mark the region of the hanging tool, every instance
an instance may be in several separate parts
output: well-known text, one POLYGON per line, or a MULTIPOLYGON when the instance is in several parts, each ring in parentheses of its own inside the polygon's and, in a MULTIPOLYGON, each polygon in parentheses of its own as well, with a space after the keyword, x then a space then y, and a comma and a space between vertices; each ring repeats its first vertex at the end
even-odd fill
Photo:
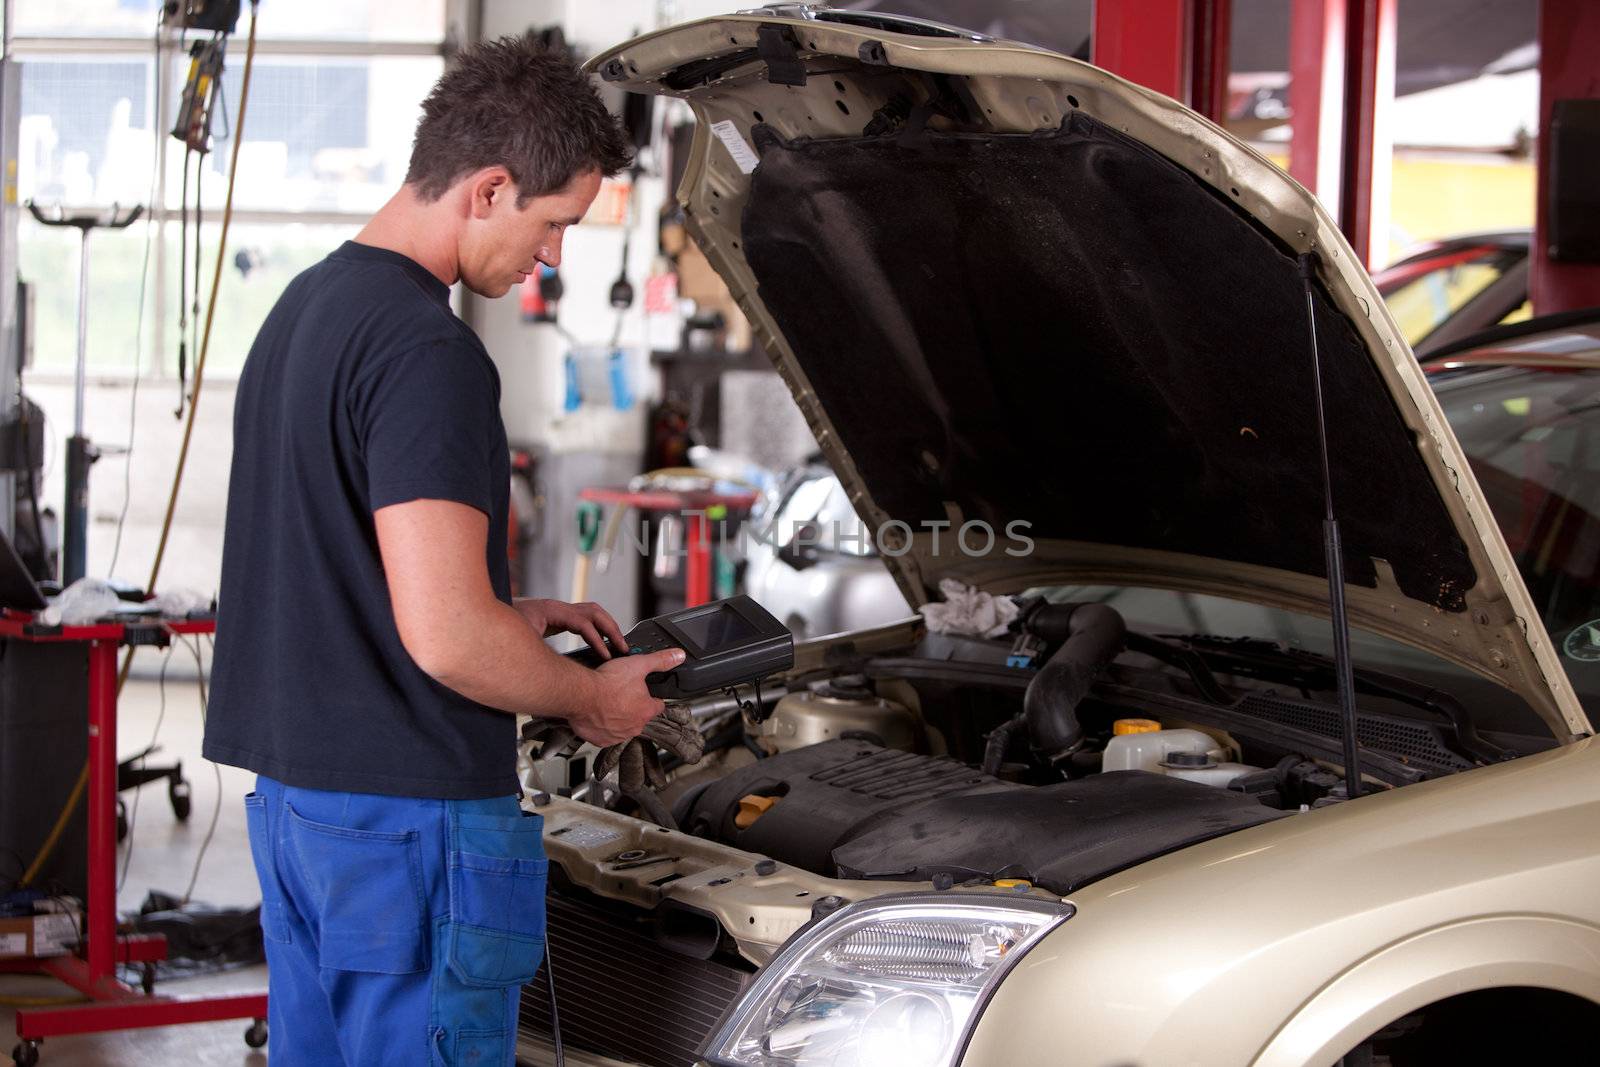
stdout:
POLYGON ((535 273, 523 281, 520 297, 521 320, 528 323, 552 323, 556 321, 564 287, 561 277, 556 268, 540 263, 535 273))
POLYGON ((200 183, 204 165, 204 156, 210 149, 212 112, 220 92, 226 44, 225 34, 217 32, 208 40, 197 41, 191 46, 189 71, 182 94, 178 117, 171 135, 185 144, 182 191, 180 197, 180 249, 179 342, 177 364, 180 392, 175 418, 182 418, 187 388, 189 277, 187 268, 189 211, 188 186, 191 158, 200 157, 195 169, 195 280, 194 285, 195 319, 198 323, 201 216, 202 209, 200 183))
POLYGON ((630 308, 634 300, 635 290, 627 275, 627 267, 631 249, 632 221, 632 211, 630 210, 628 223, 625 233, 621 264, 618 276, 609 290, 609 302, 620 314, 630 308))
POLYGON ((163 5, 163 17, 168 24, 182 28, 223 33, 232 33, 236 30, 242 7, 241 0, 167 0, 163 5))
POLYGON ((609 290, 609 303, 617 312, 607 360, 607 369, 613 407, 620 412, 631 409, 634 403, 634 396, 628 380, 625 354, 619 345, 625 318, 635 299, 635 289, 627 275, 631 249, 631 240, 636 221, 637 185, 643 168, 636 164, 631 170, 628 191, 628 207, 624 223, 624 239, 618 275, 609 290))
POLYGON ((586 601, 591 559, 600 535, 603 515, 602 505, 589 501, 579 501, 576 514, 578 555, 575 564, 571 600, 577 602, 586 601))
POLYGON ((600 546, 595 558, 595 570, 602 575, 608 572, 624 517, 629 510, 628 505, 620 504, 614 507, 609 514, 604 525, 604 532, 600 542, 600 546))
POLYGON ((187 236, 189 214, 188 185, 191 157, 200 157, 195 168, 193 320, 196 330, 199 325, 201 215, 202 211, 201 181, 205 155, 210 152, 212 115, 221 94, 227 36, 236 30, 241 7, 241 0, 168 0, 163 7, 165 21, 182 32, 192 29, 211 33, 210 38, 196 41, 190 47, 190 63, 172 136, 185 145, 182 192, 180 199, 180 266, 178 375, 180 391, 174 418, 182 418, 187 395, 188 357, 189 346, 187 236))
POLYGON ((54 217, 47 215, 30 200, 26 207, 37 222, 48 227, 71 227, 79 230, 81 238, 77 322, 77 344, 74 378, 74 431, 67 443, 66 491, 61 581, 64 587, 83 577, 86 567, 87 512, 89 468, 100 454, 84 435, 84 411, 86 386, 87 310, 90 235, 94 229, 124 230, 143 215, 144 206, 137 206, 123 214, 115 204, 109 214, 87 214, 67 216, 59 209, 54 217))
POLYGON ((208 40, 197 41, 191 46, 189 71, 182 94, 177 121, 171 134, 195 153, 207 153, 210 148, 210 129, 213 110, 221 83, 226 43, 225 37, 219 33, 208 40))

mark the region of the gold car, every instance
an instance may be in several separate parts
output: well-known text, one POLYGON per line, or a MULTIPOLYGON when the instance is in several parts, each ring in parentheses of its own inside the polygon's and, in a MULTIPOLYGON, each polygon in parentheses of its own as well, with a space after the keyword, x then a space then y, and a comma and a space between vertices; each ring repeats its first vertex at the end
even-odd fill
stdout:
MULTIPOLYGON (((1600 1007, 1600 750, 1465 457, 1374 286, 1315 199, 1265 159, 1186 108, 1081 62, 1029 47, 880 15, 780 6, 665 29, 597 56, 591 69, 626 90, 687 99, 699 121, 679 197, 694 237, 750 319, 911 605, 951 600, 926 618, 800 644, 793 670, 754 693, 697 702, 711 751, 703 765, 674 770, 659 826, 571 763, 532 765, 551 795, 538 797, 552 866, 549 943, 567 1063, 750 1065, 1245 1065, 1559 1061, 1589 1042, 1600 1007), (1324 534, 1326 486, 1341 529, 1355 709, 1341 711, 1324 534), (1318 381, 1326 408, 1326 481, 1317 431, 1318 381)), ((549 1061, 548 985, 524 991, 522 1056, 549 1061)))

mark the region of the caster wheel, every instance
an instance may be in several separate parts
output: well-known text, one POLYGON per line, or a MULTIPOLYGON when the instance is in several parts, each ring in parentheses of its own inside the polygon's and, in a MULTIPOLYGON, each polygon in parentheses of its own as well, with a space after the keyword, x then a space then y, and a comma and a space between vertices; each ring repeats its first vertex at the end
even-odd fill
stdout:
POLYGON ((252 1048, 260 1048, 266 1046, 268 1039, 268 1029, 265 1020, 256 1019, 245 1032, 244 1039, 247 1045, 252 1048))
POLYGON ((116 830, 116 836, 119 843, 125 841, 129 832, 129 824, 126 805, 119 799, 117 803, 116 830))
POLYGON ((145 963, 140 966, 140 983, 143 993, 148 996, 153 994, 156 982, 156 970, 153 963, 145 963))
POLYGON ((39 1061, 39 1042, 35 1040, 25 1040, 17 1045, 12 1051, 12 1057, 15 1062, 16 1067, 34 1067, 39 1061))
POLYGON ((185 822, 189 819, 192 808, 190 783, 183 779, 176 779, 169 783, 169 797, 172 809, 178 821, 185 822))

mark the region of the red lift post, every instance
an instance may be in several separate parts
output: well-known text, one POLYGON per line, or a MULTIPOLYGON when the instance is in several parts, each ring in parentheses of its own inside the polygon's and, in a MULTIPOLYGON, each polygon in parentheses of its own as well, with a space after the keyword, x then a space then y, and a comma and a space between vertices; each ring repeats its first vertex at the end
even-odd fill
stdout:
POLYGON ((1131 81, 1181 101, 1220 125, 1225 117, 1231 0, 1100 0, 1094 6, 1091 45, 1091 62, 1131 81))
POLYGON ((1296 0, 1291 13, 1289 105, 1292 109, 1289 167, 1291 176, 1337 211, 1343 136, 1342 107, 1345 73, 1345 0, 1296 0))
MULTIPOLYGON (((1290 30, 1291 108, 1290 173, 1328 206, 1364 264, 1385 251, 1392 147, 1387 118, 1393 102, 1397 0, 1294 0, 1290 30)), ((1094 8, 1091 57, 1096 65, 1179 100, 1220 124, 1225 116, 1231 0, 1098 0, 1094 8)))
POLYGON ((1359 259, 1369 268, 1386 253, 1393 145, 1388 121, 1394 98, 1397 0, 1295 0, 1291 16, 1289 101, 1291 110, 1290 174, 1317 195, 1334 215, 1359 259))
POLYGON ((1591 0, 1541 0, 1538 26, 1540 90, 1540 114, 1538 135, 1536 232, 1530 263, 1530 297, 1536 315, 1600 305, 1600 264, 1552 261, 1548 254, 1550 142, 1549 132, 1555 100, 1600 98, 1600 13, 1600 5, 1591 0))

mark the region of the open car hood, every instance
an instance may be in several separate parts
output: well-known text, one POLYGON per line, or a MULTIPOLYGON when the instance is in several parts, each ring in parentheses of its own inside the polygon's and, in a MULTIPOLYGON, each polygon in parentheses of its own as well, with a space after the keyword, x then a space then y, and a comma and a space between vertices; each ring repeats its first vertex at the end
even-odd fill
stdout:
POLYGON ((697 21, 641 37, 595 58, 590 69, 629 90, 687 99, 700 120, 679 194, 691 232, 748 316, 912 604, 925 603, 944 576, 1000 592, 1058 583, 1132 584, 1214 594, 1326 616, 1322 499, 1307 308, 1295 256, 1311 249, 1321 256, 1313 303, 1326 392, 1334 499, 1343 531, 1351 622, 1466 666, 1521 694, 1563 740, 1590 730, 1469 468, 1418 366, 1367 275, 1315 198, 1269 162, 1184 106, 1086 64, 1041 49, 866 14, 783 9, 697 21))

